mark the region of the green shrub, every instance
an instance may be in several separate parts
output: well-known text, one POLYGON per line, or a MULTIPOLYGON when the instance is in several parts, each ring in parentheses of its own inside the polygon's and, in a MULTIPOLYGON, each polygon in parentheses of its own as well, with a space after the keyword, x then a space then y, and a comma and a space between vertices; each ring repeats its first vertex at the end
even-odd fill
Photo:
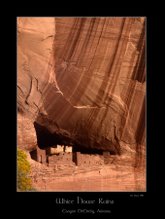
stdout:
POLYGON ((17 149, 17 190, 20 191, 31 191, 33 190, 32 185, 31 179, 29 175, 30 173, 30 165, 28 161, 27 160, 27 156, 24 151, 23 151, 19 149, 17 149))

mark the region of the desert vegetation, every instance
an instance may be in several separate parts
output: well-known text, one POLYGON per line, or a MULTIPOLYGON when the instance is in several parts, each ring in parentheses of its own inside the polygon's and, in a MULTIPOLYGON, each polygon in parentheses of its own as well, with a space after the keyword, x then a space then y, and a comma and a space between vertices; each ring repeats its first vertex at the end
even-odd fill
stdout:
POLYGON ((31 191, 33 190, 32 183, 30 176, 30 165, 27 159, 27 155, 26 154, 23 150, 19 149, 17 149, 17 190, 18 192, 31 191))

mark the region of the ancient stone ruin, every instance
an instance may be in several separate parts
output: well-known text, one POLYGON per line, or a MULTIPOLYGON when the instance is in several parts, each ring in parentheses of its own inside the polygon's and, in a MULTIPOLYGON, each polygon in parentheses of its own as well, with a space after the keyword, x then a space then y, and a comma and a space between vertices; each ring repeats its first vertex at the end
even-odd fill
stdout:
POLYGON ((36 161, 42 164, 44 164, 50 167, 54 167, 58 165, 65 165, 70 166, 68 165, 84 166, 88 166, 88 167, 92 166, 103 165, 104 163, 104 158, 106 158, 106 159, 110 156, 110 152, 102 152, 102 154, 92 153, 83 153, 76 151, 72 152, 72 146, 63 146, 59 145, 45 149, 40 149, 38 146, 37 149, 31 151, 30 154, 31 158, 36 161))

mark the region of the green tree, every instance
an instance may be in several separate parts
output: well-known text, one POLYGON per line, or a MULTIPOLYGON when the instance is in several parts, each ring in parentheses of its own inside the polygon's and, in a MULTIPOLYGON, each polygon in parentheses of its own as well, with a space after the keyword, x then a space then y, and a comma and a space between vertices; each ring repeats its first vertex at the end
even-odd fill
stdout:
POLYGON ((29 177, 30 171, 30 165, 28 161, 27 160, 27 156, 25 152, 19 149, 17 149, 17 190, 20 191, 31 191, 33 190, 32 186, 32 182, 30 176, 29 177))

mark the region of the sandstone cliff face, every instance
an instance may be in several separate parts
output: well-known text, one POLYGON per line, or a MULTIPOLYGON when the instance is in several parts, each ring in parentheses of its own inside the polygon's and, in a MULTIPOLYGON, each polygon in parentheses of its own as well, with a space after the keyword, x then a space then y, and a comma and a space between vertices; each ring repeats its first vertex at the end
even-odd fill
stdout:
POLYGON ((17 118, 17 122, 18 126, 17 127, 17 143, 18 145, 21 149, 30 151, 34 149, 37 145, 37 138, 36 133, 32 120, 22 115, 18 114, 17 118))
MULTIPOLYGON (((35 127, 38 143, 40 147, 46 147, 58 143, 80 147, 94 148, 112 151, 119 154, 123 152, 134 151, 140 151, 145 145, 145 91, 146 87, 145 78, 145 18, 103 18, 18 18, 18 77, 17 81, 18 93, 18 112, 24 118, 28 118, 35 127)), ((35 133, 32 127, 31 132, 35 133)), ((30 148, 35 147, 34 143, 30 148)))

